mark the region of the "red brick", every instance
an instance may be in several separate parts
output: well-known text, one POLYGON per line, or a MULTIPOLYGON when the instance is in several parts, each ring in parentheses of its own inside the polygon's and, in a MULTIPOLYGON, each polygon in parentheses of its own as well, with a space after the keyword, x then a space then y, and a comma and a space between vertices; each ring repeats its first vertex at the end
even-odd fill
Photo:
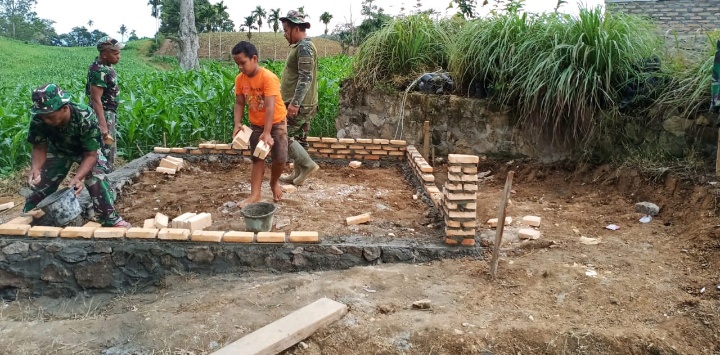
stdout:
POLYGON ((327 137, 322 137, 321 140, 321 142, 326 143, 337 143, 338 141, 338 139, 337 138, 327 137))
POLYGON ((201 149, 214 149, 216 144, 217 143, 202 143, 197 146, 201 149))
POLYGON ((92 238, 94 232, 96 228, 92 227, 65 227, 60 233, 60 238, 81 238, 88 239, 92 238))
POLYGON ((223 242, 230 243, 252 243, 254 239, 254 232, 247 232, 229 231, 224 234, 223 238, 223 242))
POLYGON ((462 246, 475 246, 475 242, 476 243, 474 238, 464 238, 461 243, 462 246))
POLYGON ((156 215, 154 219, 154 225, 156 229, 167 228, 169 225, 169 217, 161 213, 156 213, 156 215))
POLYGON ((125 232, 125 237, 129 239, 155 239, 157 236, 159 230, 155 228, 130 228, 125 232))
POLYGON ((448 215, 451 219, 475 219, 476 217, 476 212, 464 212, 454 211, 450 211, 449 210, 448 215))
POLYGON ((475 201, 476 199, 476 195, 474 194, 465 194, 453 193, 449 193, 447 196, 448 200, 453 201, 475 201))
POLYGON ((336 153, 339 154, 350 154, 353 152, 350 150, 344 149, 346 150, 337 150, 336 153))
POLYGON ((474 231, 476 230, 468 230, 458 229, 446 228, 445 232, 446 236, 474 236, 476 232, 474 231))
POLYGON ((453 154, 449 154, 448 157, 448 162, 451 164, 478 164, 479 162, 479 157, 474 155, 465 155, 453 154))
POLYGON ((124 237, 127 229, 125 228, 103 227, 95 229, 94 234, 94 238, 99 239, 118 239, 124 237))
POLYGON ((314 231, 291 231, 288 240, 291 243, 319 243, 319 236, 318 232, 314 231))
POLYGON ((390 140, 390 144, 394 145, 407 146, 407 142, 404 140, 390 140))
POLYGON ((363 150, 365 149, 365 146, 363 145, 351 145, 347 148, 351 149, 356 150, 358 149, 363 150))
POLYGON ((378 155, 382 156, 384 155, 388 155, 388 151, 382 150, 373 150, 371 153, 374 155, 378 155))
POLYGON ((354 154, 361 155, 369 155, 370 153, 369 151, 365 150, 356 150, 355 149, 354 154))
POLYGON ((333 149, 347 149, 347 145, 343 144, 331 144, 330 148, 333 149))
POLYGON ((385 145, 390 143, 391 142, 387 139, 373 139, 373 144, 381 145, 385 145))
POLYGON ((59 227, 35 226, 34 226, 29 229, 27 233, 28 237, 51 237, 49 238, 59 237, 61 229, 63 228, 59 227))
POLYGON ((463 173, 468 174, 472 174, 477 175, 478 171, 477 166, 473 166, 475 167, 466 167, 462 168, 463 173))
POLYGON ((337 140, 339 141, 337 142, 344 144, 353 144, 355 143, 355 139, 351 138, 342 138, 337 140))
POLYGON ((4 224, 8 225, 28 225, 32 223, 34 219, 32 216, 21 216, 19 217, 14 218, 4 224))
POLYGON ((352 225, 363 224, 369 222, 372 218, 371 213, 366 213, 360 215, 349 217, 346 218, 346 225, 352 225))
POLYGON ((221 231, 205 231, 197 230, 191 233, 191 241, 196 242, 208 242, 219 243, 222 239, 225 232, 221 231))
POLYGON ((330 158, 333 159, 346 159, 347 157, 346 155, 338 154, 334 154, 330 155, 330 158))
POLYGON ((420 166, 420 170, 424 173, 433 173, 433 168, 429 165, 426 163, 421 165, 420 166))
POLYGON ((356 141, 356 143, 361 144, 372 144, 373 139, 365 139, 357 138, 356 141))
POLYGON ((397 151, 399 150, 395 147, 389 146, 390 145, 385 145, 384 147, 383 145, 383 150, 392 151, 397 151))
POLYGON ((389 154, 391 156, 403 156, 405 155, 404 152, 400 151, 390 151, 389 154))
POLYGON ((186 220, 184 228, 188 228, 192 232, 205 229, 205 228, 209 228, 212 224, 212 219, 210 213, 201 213, 197 215, 190 218, 186 220))
POLYGON ((540 231, 534 229, 528 228, 526 229, 521 229, 518 231, 518 235, 520 239, 530 239, 532 240, 539 239, 541 235, 540 231))
POLYGON ((154 147, 154 151, 155 153, 166 154, 171 152, 171 148, 161 147, 154 147))
POLYGON ((228 150, 232 148, 232 145, 230 144, 216 144, 215 149, 220 150, 228 150))
POLYGON ((4 224, 0 226, 0 235, 17 236, 24 236, 27 234, 31 227, 29 224, 4 224))
POLYGON ((335 152, 335 150, 331 149, 323 149, 319 150, 319 153, 326 154, 334 154, 335 152))
POLYGON ((203 151, 199 149, 194 149, 196 150, 191 150, 190 149, 189 154, 194 155, 202 155, 203 153, 203 151))
POLYGON ((524 216, 522 220, 522 223, 526 225, 536 227, 540 227, 541 221, 541 217, 535 216, 524 216))
POLYGON ((190 234, 190 230, 188 229, 168 228, 164 228, 159 231, 158 235, 158 239, 163 240, 167 240, 188 241, 190 234))
POLYGON ((422 180, 426 182, 434 182, 435 180, 435 179, 434 175, 430 174, 423 174, 422 176, 422 180))
POLYGON ((446 238, 445 243, 449 245, 457 245, 460 243, 456 240, 451 238, 446 238))
POLYGON ((171 227, 175 229, 184 229, 188 228, 189 224, 187 222, 189 219, 197 215, 196 213, 188 212, 185 213, 177 217, 172 220, 171 227))
POLYGON ((306 138, 307 142, 317 142, 321 141, 321 138, 319 137, 308 137, 306 138))
POLYGON ((172 175, 175 175, 176 171, 176 169, 165 168, 161 167, 157 167, 155 171, 160 173, 172 175))
POLYGON ((259 232, 257 235, 256 242, 259 243, 285 243, 285 237, 286 237, 285 233, 281 232, 259 232))
POLYGON ((330 144, 320 143, 313 143, 311 146, 314 148, 321 149, 325 148, 329 148, 330 146, 330 144))
POLYGON ((180 167, 181 163, 165 158, 162 158, 160 162, 159 167, 164 168, 171 169, 176 171, 180 169, 180 167))
POLYGON ((365 149, 370 150, 382 150, 383 146, 381 145, 367 145, 366 144, 365 149))
POLYGON ((187 148, 176 147, 175 148, 171 148, 170 151, 171 153, 180 154, 185 154, 187 150, 185 149, 187 148))
POLYGON ((380 156, 376 155, 366 155, 362 157, 362 158, 366 160, 380 160, 380 156))

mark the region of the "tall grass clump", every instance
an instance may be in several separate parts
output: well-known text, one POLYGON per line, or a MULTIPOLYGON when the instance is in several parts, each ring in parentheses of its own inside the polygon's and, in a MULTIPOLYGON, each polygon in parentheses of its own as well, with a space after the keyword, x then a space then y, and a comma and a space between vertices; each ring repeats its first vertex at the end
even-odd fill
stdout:
POLYGON ((393 75, 414 75, 428 70, 433 71, 440 67, 446 67, 447 61, 447 46, 450 41, 448 27, 434 21, 424 13, 405 17, 398 17, 373 34, 362 44, 354 58, 355 62, 353 70, 357 85, 361 88, 369 88, 376 83, 390 79, 393 75))
POLYGON ((548 132, 567 141, 590 142, 598 127, 602 126, 601 110, 615 106, 625 86, 643 81, 639 65, 652 56, 661 43, 650 22, 637 16, 611 12, 603 13, 600 8, 590 9, 584 8, 575 16, 554 13, 538 16, 509 13, 471 22, 461 32, 451 49, 450 68, 452 74, 466 90, 476 83, 486 86, 501 103, 515 107, 518 111, 521 124, 526 124, 540 132, 548 132))

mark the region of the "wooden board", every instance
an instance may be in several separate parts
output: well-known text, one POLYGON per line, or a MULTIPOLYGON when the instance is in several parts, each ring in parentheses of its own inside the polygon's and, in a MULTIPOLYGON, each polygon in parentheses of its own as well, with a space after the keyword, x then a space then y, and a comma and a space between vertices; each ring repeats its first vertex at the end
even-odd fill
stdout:
POLYGON ((342 318, 348 311, 347 305, 326 298, 322 298, 286 316, 251 333, 213 353, 215 355, 275 355, 308 337, 320 328, 330 324, 342 318))

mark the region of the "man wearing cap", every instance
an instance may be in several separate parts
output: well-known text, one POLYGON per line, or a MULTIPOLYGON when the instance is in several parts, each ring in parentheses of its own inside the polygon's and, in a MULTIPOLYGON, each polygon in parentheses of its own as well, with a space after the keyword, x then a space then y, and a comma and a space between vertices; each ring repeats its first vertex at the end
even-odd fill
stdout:
POLYGON ((292 173, 283 175, 279 180, 301 186, 309 175, 318 170, 319 166, 311 159, 306 150, 307 146, 307 138, 311 119, 317 114, 318 102, 317 73, 318 69, 317 50, 313 43, 306 34, 306 30, 310 28, 310 23, 305 21, 304 15, 292 9, 285 17, 280 18, 283 26, 284 36, 291 47, 282 76, 281 85, 281 95, 287 107, 287 119, 289 143, 288 148, 288 156, 294 160, 294 169, 292 173))
POLYGON ((109 170, 113 172, 116 152, 116 145, 115 141, 117 137, 116 120, 116 115, 118 104, 117 98, 119 91, 118 78, 113 66, 120 61, 120 50, 126 45, 108 36, 104 36, 98 40, 96 47, 99 53, 95 60, 89 67, 86 85, 86 94, 90 100, 90 105, 96 114, 102 136, 102 151, 107 160, 109 170))
POLYGON ((101 134, 96 116, 92 109, 86 105, 71 102, 70 95, 54 84, 46 84, 33 91, 32 96, 33 105, 30 110, 32 116, 29 127, 28 142, 33 145, 31 165, 28 182, 33 191, 26 199, 24 213, 32 210, 46 197, 55 192, 68 173, 73 163, 78 163, 79 167, 69 183, 77 196, 84 186, 87 187, 97 219, 104 226, 109 226, 129 228, 130 224, 124 221, 114 209, 114 195, 105 176, 109 171, 106 159, 101 150, 101 134))

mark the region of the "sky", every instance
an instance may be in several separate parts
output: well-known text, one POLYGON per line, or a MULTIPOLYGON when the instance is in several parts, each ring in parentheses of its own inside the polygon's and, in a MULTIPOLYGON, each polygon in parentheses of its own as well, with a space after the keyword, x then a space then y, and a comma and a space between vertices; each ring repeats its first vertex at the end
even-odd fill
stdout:
MULTIPOLYGON (((35 10, 40 18, 54 20, 57 33, 66 33, 76 26, 84 26, 91 30, 98 29, 120 39, 119 28, 123 23, 128 29, 128 33, 134 29, 139 37, 153 37, 156 30, 156 23, 154 18, 150 16, 150 8, 145 0, 38 0, 35 10), (94 22, 93 26, 88 26, 89 19, 94 22)), ((254 2, 243 0, 225 0, 229 15, 237 27, 252 11, 258 5, 262 5, 266 10, 280 8, 282 14, 303 5, 311 23, 310 36, 322 35, 325 27, 319 20, 320 14, 326 11, 334 16, 328 27, 332 31, 336 24, 352 20, 357 26, 361 21, 361 0, 329 1, 317 1, 265 0, 254 2)), ((397 15, 403 5, 406 9, 406 13, 414 9, 417 0, 377 0, 373 3, 383 8, 388 15, 397 15)), ((557 0, 525 0, 525 10, 529 12, 538 12, 551 11, 555 8, 557 0)), ((577 13, 580 4, 590 7, 602 6, 605 0, 569 0, 560 10, 569 13, 577 13)), ((450 0, 421 0, 423 10, 434 9, 444 14, 455 14, 455 9, 446 10, 450 0)), ((272 31, 264 22, 262 31, 272 31)), ((214 4, 218 0, 209 0, 214 4)))

